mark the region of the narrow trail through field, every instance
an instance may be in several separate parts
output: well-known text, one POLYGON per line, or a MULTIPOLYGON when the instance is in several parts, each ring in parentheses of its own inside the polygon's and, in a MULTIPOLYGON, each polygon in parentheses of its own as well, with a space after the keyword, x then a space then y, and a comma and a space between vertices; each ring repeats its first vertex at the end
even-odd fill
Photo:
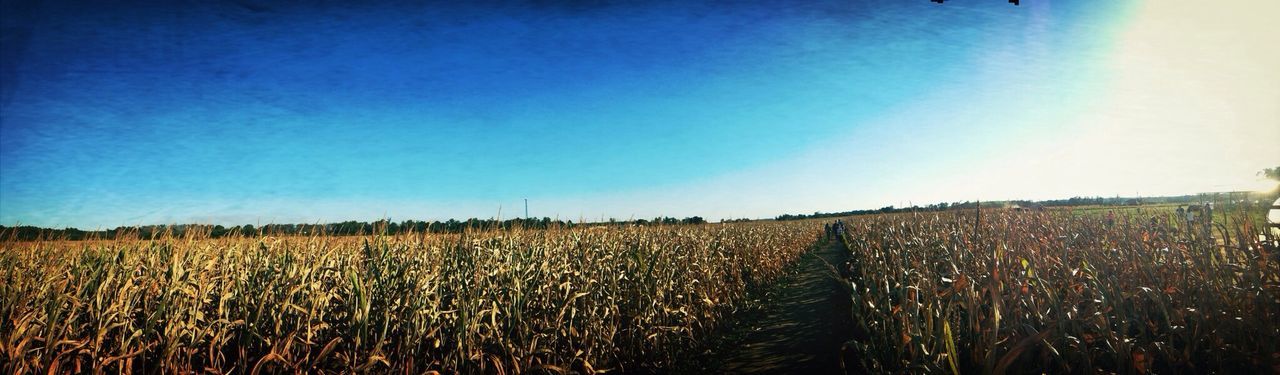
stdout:
POLYGON ((842 344, 847 340, 850 324, 849 299, 832 272, 847 259, 847 251, 837 241, 829 241, 803 256, 795 266, 795 272, 785 277, 776 285, 763 293, 760 308, 739 315, 718 339, 718 344, 706 356, 702 371, 713 373, 776 373, 821 374, 842 373, 839 355, 842 344))

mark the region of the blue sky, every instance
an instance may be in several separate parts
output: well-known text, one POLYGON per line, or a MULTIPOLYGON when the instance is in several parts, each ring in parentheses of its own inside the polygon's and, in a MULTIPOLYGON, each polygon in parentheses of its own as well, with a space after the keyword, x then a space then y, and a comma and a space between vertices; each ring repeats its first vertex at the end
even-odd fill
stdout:
MULTIPOLYGON (((1140 30, 1145 18, 1160 21, 1202 13, 1198 9, 1151 17, 1153 4, 1121 2, 1028 2, 1016 7, 1001 1, 950 1, 942 5, 923 0, 832 2, 797 6, 753 1, 714 5, 692 2, 592 5, 573 2, 542 2, 512 5, 430 5, 384 2, 369 5, 254 2, 87 5, 52 2, 6 5, 0 141, 0 222, 85 228, 172 222, 248 223, 463 217, 522 214, 521 198, 531 199, 531 215, 590 219, 658 216, 765 217, 787 212, 834 211, 891 204, 975 199, 1044 198, 1088 194, 1177 193, 1212 190, 1221 176, 1165 181, 1199 169, 1162 168, 1133 179, 1127 167, 1150 162, 1114 134, 1149 134, 1161 119, 1129 118, 1180 98, 1133 96, 1156 91, 1163 78, 1213 70, 1214 60, 1131 83, 1132 67, 1178 55, 1183 39, 1133 58, 1124 54, 1133 45, 1150 46, 1167 29, 1140 30), (1063 147, 1052 159, 1019 157, 1063 147), (1067 172, 1039 176, 1040 167, 1067 172)), ((1252 138, 1275 133, 1277 95, 1253 77, 1198 77, 1215 97, 1253 93, 1261 102, 1202 108, 1179 119, 1225 115, 1245 118, 1220 141, 1250 143, 1229 159, 1215 161, 1236 176, 1280 159, 1252 138), (1210 90, 1221 81, 1246 86, 1210 90)), ((1248 44, 1223 53, 1239 53, 1265 69, 1275 56, 1249 52, 1248 44)), ((1209 130, 1197 122, 1175 130, 1186 138, 1209 130)), ((1245 34, 1251 30, 1226 23, 1214 27, 1245 34)))

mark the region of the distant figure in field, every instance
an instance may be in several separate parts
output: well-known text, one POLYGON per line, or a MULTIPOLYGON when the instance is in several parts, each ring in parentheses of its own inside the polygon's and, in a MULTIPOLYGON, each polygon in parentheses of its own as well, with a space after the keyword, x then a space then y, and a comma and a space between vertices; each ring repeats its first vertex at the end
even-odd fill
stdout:
POLYGON ((1212 214, 1213 210, 1212 202, 1204 204, 1202 221, 1203 221, 1204 234, 1208 239, 1212 234, 1212 228, 1213 218, 1212 214))
POLYGON ((1183 218, 1185 215, 1185 211, 1183 207, 1184 206, 1179 205, 1176 211, 1176 218, 1179 219, 1183 218))
POLYGON ((824 228, 825 238, 829 238, 833 237, 833 233, 831 224, 829 223, 824 223, 824 228))
POLYGON ((1114 226, 1115 218, 1115 214, 1113 210, 1109 210, 1106 216, 1105 221, 1105 222, 1108 227, 1112 227, 1114 226))
POLYGON ((1196 232, 1196 217, 1200 210, 1201 212, 1201 206, 1197 205, 1191 205, 1187 207, 1187 218, 1183 218, 1187 221, 1187 233, 1188 237, 1193 238, 1199 237, 1196 232))

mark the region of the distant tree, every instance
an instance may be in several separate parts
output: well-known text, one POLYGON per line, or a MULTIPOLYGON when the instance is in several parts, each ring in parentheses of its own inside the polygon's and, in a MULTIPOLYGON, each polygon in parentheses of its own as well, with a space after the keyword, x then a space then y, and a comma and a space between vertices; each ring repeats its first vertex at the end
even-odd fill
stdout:
POLYGON ((1266 168, 1259 172, 1258 171, 1258 175, 1266 178, 1276 180, 1280 180, 1280 166, 1272 168, 1266 168))

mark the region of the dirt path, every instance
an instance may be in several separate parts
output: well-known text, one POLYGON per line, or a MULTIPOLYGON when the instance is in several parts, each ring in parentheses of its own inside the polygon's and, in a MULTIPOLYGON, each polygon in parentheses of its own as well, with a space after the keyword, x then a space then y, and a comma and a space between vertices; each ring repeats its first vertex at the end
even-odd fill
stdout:
POLYGON ((848 259, 842 245, 832 241, 805 255, 796 266, 796 272, 784 278, 775 286, 762 294, 760 308, 734 316, 732 325, 718 338, 718 344, 708 353, 701 367, 706 373, 772 373, 821 374, 843 373, 840 367, 839 352, 843 343, 849 339, 849 299, 833 275, 834 270, 829 265, 838 266, 848 259))

